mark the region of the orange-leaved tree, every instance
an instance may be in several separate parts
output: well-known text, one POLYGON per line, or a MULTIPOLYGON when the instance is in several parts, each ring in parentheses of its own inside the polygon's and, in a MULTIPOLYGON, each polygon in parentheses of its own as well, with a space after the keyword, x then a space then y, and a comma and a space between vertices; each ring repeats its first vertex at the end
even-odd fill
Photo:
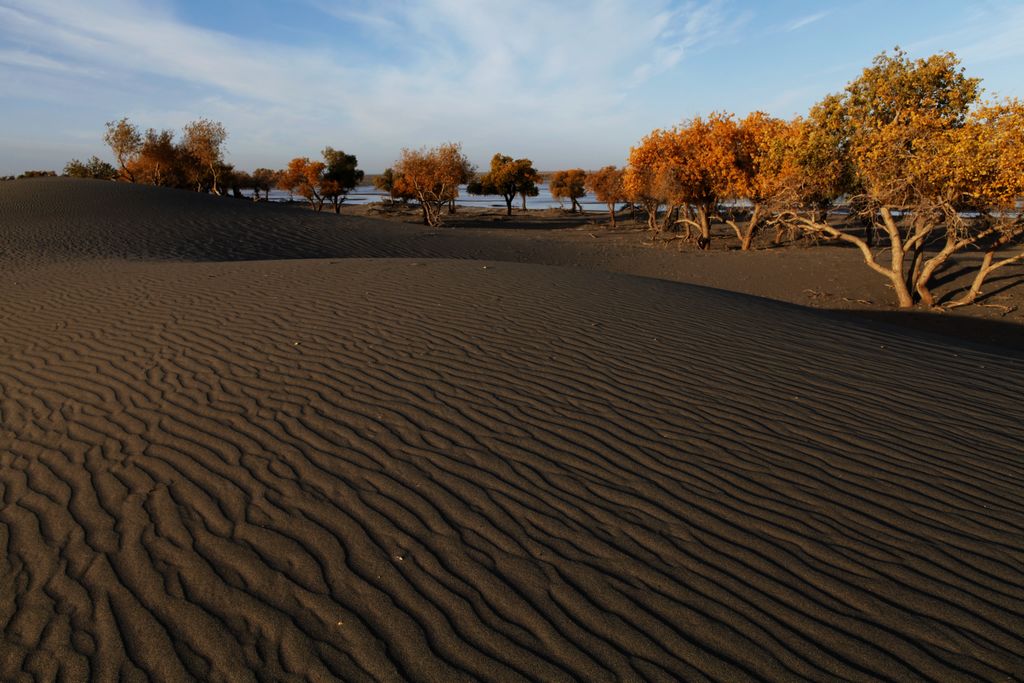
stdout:
POLYGON ((400 195, 414 196, 422 208, 424 224, 438 227, 442 222, 441 210, 458 197, 460 184, 467 182, 473 168, 462 152, 460 143, 446 143, 433 148, 403 149, 400 157, 393 167, 395 191, 400 195))
MULTIPOLYGON (((883 52, 840 94, 828 97, 811 111, 809 129, 819 133, 803 141, 829 142, 811 154, 799 149, 800 158, 831 157, 823 166, 850 170, 849 187, 852 203, 886 238, 878 251, 869 236, 861 236, 796 211, 786 216, 804 230, 854 244, 860 251, 867 265, 890 281, 900 307, 912 307, 918 297, 932 304, 928 283, 940 263, 929 268, 924 247, 941 225, 954 249, 961 241, 954 237, 963 229, 958 215, 968 204, 970 189, 961 182, 971 174, 941 171, 948 163, 980 94, 979 79, 967 77, 953 52, 911 61, 899 48, 892 56, 883 52)), ((971 157, 952 160, 955 164, 969 164, 971 157)))
POLYGON ((586 195, 586 185, 587 173, 582 169, 573 169, 557 171, 552 174, 549 183, 549 187, 552 197, 556 199, 569 199, 571 203, 571 212, 576 214, 577 208, 582 212, 582 206, 578 200, 586 195))
POLYGON ((129 166, 136 181, 159 186, 182 187, 186 182, 183 154, 181 148, 175 143, 173 130, 166 129, 159 131, 151 128, 146 131, 141 148, 134 161, 130 162, 129 166))
POLYGON ((614 166, 610 165, 587 175, 586 186, 594 195, 597 200, 605 204, 608 208, 611 226, 616 227, 616 205, 620 202, 626 201, 627 198, 623 184, 623 171, 614 166))
POLYGON ((278 174, 277 183, 278 187, 289 192, 293 192, 303 197, 308 201, 315 212, 320 212, 326 199, 322 191, 323 178, 326 165, 319 161, 312 161, 307 157, 298 157, 292 159, 286 168, 278 174))
POLYGON ((915 284, 921 303, 932 306, 937 304, 929 288, 933 276, 946 265, 953 255, 970 247, 981 247, 985 252, 970 289, 948 304, 952 307, 973 303, 981 293, 981 288, 987 277, 995 270, 1024 260, 1024 248, 1021 243, 1024 232, 1024 210, 1020 201, 1024 194, 1024 103, 1014 98, 1000 103, 990 103, 973 110, 963 126, 952 129, 935 141, 934 158, 928 167, 920 170, 926 192, 942 199, 945 218, 945 243, 939 251, 925 261, 915 284))
POLYGON ((626 169, 623 173, 623 190, 628 200, 641 206, 646 214, 648 229, 653 233, 659 233, 658 212, 666 202, 663 179, 666 173, 666 148, 672 144, 675 136, 675 131, 656 129, 642 139, 639 144, 631 148, 626 169))
POLYGON ((741 179, 738 163, 739 127, 731 114, 714 113, 706 118, 696 117, 671 130, 655 130, 632 149, 624 179, 627 196, 643 205, 648 215, 648 225, 654 233, 675 224, 697 229, 697 244, 702 249, 710 248, 712 220, 717 216, 719 200, 738 193, 741 179), (660 227, 655 214, 661 205, 666 205, 665 219, 660 227), (681 208, 685 211, 677 220, 676 215, 681 208))
POLYGON ((516 159, 496 152, 492 158, 489 171, 476 180, 468 183, 467 192, 478 195, 501 195, 506 202, 506 215, 512 215, 512 202, 517 195, 521 195, 524 209, 526 209, 526 196, 536 196, 540 175, 533 165, 531 160, 526 158, 516 159))
POLYGON ((686 214, 675 222, 698 229, 697 244, 700 249, 710 249, 712 221, 717 217, 719 200, 741 193, 741 176, 739 168, 739 126, 731 114, 715 112, 706 118, 696 117, 675 130, 674 144, 668 146, 667 169, 665 181, 670 209, 683 207, 686 214))
POLYGON ((751 204, 749 220, 743 228, 732 216, 724 221, 732 227, 741 243, 741 251, 749 250, 759 228, 769 220, 772 212, 782 200, 786 199, 788 162, 792 147, 796 124, 769 116, 762 112, 753 112, 739 122, 735 134, 735 174, 728 190, 733 201, 746 200, 751 204))

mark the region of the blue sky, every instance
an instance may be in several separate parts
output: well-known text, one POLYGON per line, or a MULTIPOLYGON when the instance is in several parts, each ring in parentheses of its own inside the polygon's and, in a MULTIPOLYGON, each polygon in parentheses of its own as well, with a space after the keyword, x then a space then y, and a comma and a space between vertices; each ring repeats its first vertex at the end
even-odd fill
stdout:
POLYGON ((803 112, 823 95, 842 89, 879 52, 899 44, 916 57, 947 50, 957 51, 970 75, 982 77, 988 94, 1024 97, 1024 3, 999 0, 969 2, 881 0, 826 2, 731 0, 561 0, 552 2, 473 0, 295 0, 0 0, 0 175, 40 168, 60 170, 70 157, 110 156, 101 140, 105 121, 127 116, 143 128, 175 128, 202 116, 223 122, 229 131, 228 160, 240 168, 281 167, 293 156, 316 156, 326 144, 357 155, 364 170, 376 173, 392 163, 401 149, 461 140, 471 160, 483 166, 494 152, 530 157, 543 170, 623 163, 631 146, 650 130, 718 109, 744 114, 755 109, 786 117, 803 112))

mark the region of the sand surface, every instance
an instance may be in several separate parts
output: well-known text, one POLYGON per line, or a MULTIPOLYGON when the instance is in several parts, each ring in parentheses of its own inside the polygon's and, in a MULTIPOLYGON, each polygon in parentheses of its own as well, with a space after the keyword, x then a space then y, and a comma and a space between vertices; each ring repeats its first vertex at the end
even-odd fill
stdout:
MULTIPOLYGON (((1024 363, 1012 353, 904 328, 864 323, 733 292, 602 270, 602 251, 495 236, 434 232, 135 186, 57 180, 0 184, 0 680, 753 680, 1009 680, 1024 674, 1024 363)), ((640 276, 662 267, 653 261, 635 265, 640 276)))

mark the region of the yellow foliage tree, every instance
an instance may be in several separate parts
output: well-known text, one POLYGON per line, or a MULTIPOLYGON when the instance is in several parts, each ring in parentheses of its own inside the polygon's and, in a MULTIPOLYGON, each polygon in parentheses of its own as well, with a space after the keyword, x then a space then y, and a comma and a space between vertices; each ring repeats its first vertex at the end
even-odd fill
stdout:
POLYGON ((607 205, 612 228, 616 227, 616 205, 627 199, 623 179, 623 171, 613 166, 606 166, 598 171, 588 174, 586 178, 586 188, 594 193, 595 199, 607 205))
POLYGON ((397 194, 415 197, 420 204, 425 224, 436 227, 442 224, 441 209, 458 197, 460 184, 467 182, 473 168, 461 151, 461 144, 447 143, 431 149, 423 148, 417 150, 403 149, 400 157, 393 167, 394 189, 397 194))
POLYGON ((854 203, 887 237, 888 264, 882 260, 868 236, 863 237, 793 211, 789 215, 802 229, 854 244, 861 252, 867 265, 888 279, 902 308, 914 306, 916 295, 931 304, 928 282, 937 267, 926 268, 924 245, 937 228, 944 223, 948 232, 957 233, 964 188, 956 189, 955 174, 939 173, 954 141, 962 136, 980 92, 978 79, 967 77, 952 52, 912 61, 898 48, 892 57, 884 52, 841 94, 828 97, 811 112, 810 136, 803 143, 815 142, 819 147, 799 151, 799 157, 815 159, 818 166, 836 169, 838 178, 849 168, 849 191, 861 193, 854 203))
POLYGON ((189 123, 184 128, 181 146, 192 162, 192 178, 198 192, 208 188, 214 195, 223 193, 220 185, 221 175, 224 168, 223 157, 224 151, 223 147, 228 135, 224 126, 219 122, 203 118, 189 123))
POLYGON ((787 163, 792 148, 796 124, 772 117, 762 112, 754 112, 741 120, 733 133, 735 142, 734 149, 735 174, 729 176, 731 181, 726 184, 726 190, 733 200, 747 199, 752 205, 749 219, 744 227, 734 219, 726 219, 726 223, 732 227, 741 243, 741 251, 749 250, 759 228, 770 218, 770 214, 787 195, 787 174, 789 170, 787 163))
POLYGON ((739 166, 739 127, 732 114, 714 113, 707 118, 697 117, 674 129, 654 131, 631 150, 628 167, 623 178, 628 197, 643 205, 648 215, 648 226, 655 233, 673 224, 681 224, 697 230, 697 245, 702 249, 710 248, 712 220, 717 216, 719 199, 742 193, 742 176, 739 166), (667 206, 664 222, 659 226, 656 215, 662 205, 667 206), (683 217, 676 219, 679 209, 685 210, 683 217))
POLYGON ((291 160, 286 168, 278 175, 277 184, 280 188, 304 197, 310 204, 314 211, 319 213, 322 209, 326 198, 323 193, 324 174, 326 166, 323 162, 312 161, 307 157, 298 157, 291 160))
POLYGON ((578 208, 582 213, 582 206, 578 200, 586 195, 586 185, 587 173, 582 169, 574 169, 557 171, 552 174, 549 183, 549 187, 552 197, 556 199, 569 199, 571 203, 571 212, 576 213, 578 208))
POLYGON ((646 214, 648 229, 653 233, 657 233, 660 229, 657 218, 659 211, 666 202, 661 181, 665 171, 665 154, 662 150, 668 146, 674 135, 674 131, 657 129, 642 139, 639 144, 631 148, 626 168, 623 173, 623 191, 628 200, 641 206, 646 214))

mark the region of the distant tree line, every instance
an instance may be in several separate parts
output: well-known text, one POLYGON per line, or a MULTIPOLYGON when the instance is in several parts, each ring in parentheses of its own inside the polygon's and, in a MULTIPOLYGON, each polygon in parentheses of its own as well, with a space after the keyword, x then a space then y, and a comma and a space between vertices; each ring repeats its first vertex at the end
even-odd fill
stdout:
MULTIPOLYGON (((1024 105, 1017 99, 981 102, 980 79, 966 76, 953 52, 911 61, 898 47, 893 54, 881 53, 843 92, 827 95, 804 115, 786 121, 758 111, 741 118, 725 112, 695 117, 669 129, 655 129, 631 149, 625 167, 610 166, 591 172, 579 168, 556 171, 547 178, 552 197, 567 201, 571 212, 582 210, 581 199, 589 193, 607 206, 611 225, 616 226, 616 208, 624 202, 644 218, 653 239, 691 242, 699 249, 711 248, 715 224, 735 234, 741 250, 750 250, 763 232, 773 230, 775 243, 787 236, 804 235, 847 243, 858 249, 866 265, 888 281, 900 306, 937 305, 932 290, 936 277, 956 254, 978 250, 983 258, 970 290, 946 306, 974 303, 991 272, 1024 261, 1024 210, 1024 105)), ((328 203, 337 214, 350 191, 365 179, 354 156, 326 146, 319 161, 297 156, 282 170, 237 171, 223 159, 227 132, 220 123, 201 118, 186 125, 179 140, 171 130, 140 129, 125 118, 108 123, 104 138, 116 158, 116 167, 95 157, 68 162, 64 175, 145 183, 239 196, 246 188, 257 202, 277 187, 306 199, 316 212, 328 203)), ((425 225, 441 225, 445 211, 454 212, 461 186, 471 194, 502 196, 508 216, 518 196, 525 210, 528 197, 536 196, 543 179, 531 160, 497 153, 480 175, 455 142, 431 148, 403 149, 395 163, 372 181, 392 201, 417 202, 425 225)), ((28 172, 24 177, 54 172, 28 172)))

